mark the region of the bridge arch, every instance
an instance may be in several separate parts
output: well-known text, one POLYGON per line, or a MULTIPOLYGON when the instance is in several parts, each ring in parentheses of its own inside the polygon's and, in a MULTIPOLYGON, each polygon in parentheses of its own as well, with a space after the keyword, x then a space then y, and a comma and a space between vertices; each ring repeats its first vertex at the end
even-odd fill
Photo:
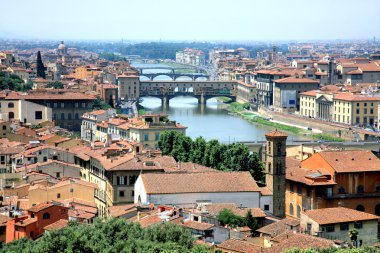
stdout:
POLYGON ((180 80, 182 81, 192 81, 193 79, 193 77, 185 74, 181 74, 179 75, 175 77, 174 76, 174 80, 182 79, 180 80))
POLYGON ((157 80, 157 77, 167 77, 171 79, 172 81, 173 79, 173 77, 169 74, 171 73, 166 74, 160 73, 161 74, 153 75, 152 76, 152 80, 157 80))

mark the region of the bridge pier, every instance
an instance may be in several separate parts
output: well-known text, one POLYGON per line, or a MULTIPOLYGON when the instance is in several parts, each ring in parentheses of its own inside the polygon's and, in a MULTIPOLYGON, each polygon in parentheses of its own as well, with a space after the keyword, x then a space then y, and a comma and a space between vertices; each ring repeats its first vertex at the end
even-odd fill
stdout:
POLYGON ((166 108, 167 107, 169 106, 169 99, 168 95, 163 95, 162 100, 161 98, 162 107, 166 108))
POLYGON ((207 101, 206 100, 205 96, 203 94, 199 96, 201 97, 198 98, 198 104, 205 105, 207 101))

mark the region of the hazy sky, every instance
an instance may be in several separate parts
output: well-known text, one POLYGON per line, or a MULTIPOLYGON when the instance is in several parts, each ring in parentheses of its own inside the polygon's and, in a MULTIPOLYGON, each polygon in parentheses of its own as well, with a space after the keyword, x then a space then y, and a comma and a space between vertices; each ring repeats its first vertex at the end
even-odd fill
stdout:
POLYGON ((168 0, 15 0, 0 0, 0 37, 15 38, 60 39, 90 39, 119 40, 123 38, 127 40, 280 40, 324 39, 355 39, 380 37, 380 0, 321 0, 317 1, 305 0, 168 0))

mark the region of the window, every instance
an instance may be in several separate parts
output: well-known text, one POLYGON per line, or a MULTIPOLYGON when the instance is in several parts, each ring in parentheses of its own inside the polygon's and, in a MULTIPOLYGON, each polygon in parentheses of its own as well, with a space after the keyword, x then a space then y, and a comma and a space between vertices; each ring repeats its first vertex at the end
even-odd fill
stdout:
POLYGON ((277 155, 281 155, 281 151, 282 145, 281 143, 277 143, 277 155))
POLYGON ((367 106, 367 103, 364 103, 364 106, 367 106))
POLYGON ((60 172, 57 172, 56 174, 56 178, 60 178, 60 172))
POLYGON ((159 139, 159 133, 155 133, 155 140, 158 141, 159 139))
POLYGON ((125 191, 123 190, 121 191, 119 191, 119 197, 124 197, 125 195, 125 191))
POLYGON ((77 113, 75 113, 75 118, 74 116, 75 120, 77 120, 79 119, 79 114, 77 113))
POLYGON ((357 188, 357 193, 364 193, 364 187, 361 185, 360 184, 357 188))
POLYGON ((326 232, 335 232, 335 225, 327 225, 326 228, 326 232))
POLYGON ((61 120, 65 120, 65 114, 63 113, 61 113, 61 120))
POLYGON ((86 108, 86 103, 82 103, 82 108, 86 108))
POLYGON ((199 221, 199 217, 197 216, 193 216, 193 220, 195 221, 199 221))
POLYGON ((72 118, 72 114, 70 113, 68 113, 68 120, 71 120, 72 118))
POLYGON ((291 192, 294 192, 294 183, 292 182, 291 181, 289 186, 291 187, 289 187, 291 192))
POLYGON ((48 213, 44 213, 43 215, 43 219, 46 220, 46 219, 50 219, 50 214, 48 213))
POLYGON ((298 204, 297 209, 297 218, 300 218, 301 216, 301 208, 298 204))
POLYGON ((356 112, 358 114, 360 114, 360 109, 357 109, 356 112))
POLYGON ((302 185, 301 184, 297 184, 297 194, 301 195, 302 193, 302 185))
POLYGON ((363 224, 362 221, 358 221, 354 223, 354 228, 357 229, 362 229, 363 228, 363 224))
POLYGON ((63 102, 62 104, 61 102, 60 107, 63 108, 65 107, 63 102))
POLYGON ((372 107, 370 110, 370 114, 373 114, 374 113, 374 109, 372 107))
POLYGON ((42 111, 35 111, 35 119, 37 120, 41 120, 42 118, 42 111))
POLYGON ((267 205, 264 205, 264 209, 265 211, 269 211, 269 205, 265 204, 267 205))
POLYGON ((134 185, 136 181, 137 177, 138 176, 130 176, 129 179, 129 183, 130 185, 134 185))
POLYGON ((380 185, 377 185, 375 189, 377 191, 375 192, 380 192, 380 185))
POLYGON ((3 125, 2 128, 4 130, 6 130, 6 125, 3 125))
POLYGON ((367 108, 364 108, 364 114, 367 114, 367 108))
POLYGON ((75 103, 74 106, 75 108, 79 108, 79 104, 77 103, 75 103))
POLYGON ((33 213, 31 213, 31 218, 34 218, 35 216, 35 214, 33 213))
POLYGON ((131 192, 131 197, 134 197, 135 193, 133 189, 131 192))
POLYGON ((289 213, 290 215, 294 215, 294 210, 293 205, 291 202, 289 208, 289 213))
POLYGON ((144 141, 149 141, 149 134, 145 134, 144 137, 144 141))
POLYGON ((358 211, 364 212, 365 211, 365 207, 363 205, 359 204, 356 208, 357 212, 358 211))
POLYGON ((341 223, 340 226, 340 231, 347 231, 349 228, 349 224, 347 223, 341 223))
POLYGON ((13 112, 9 112, 8 115, 9 120, 14 119, 14 113, 13 112))
POLYGON ((338 193, 340 194, 344 194, 345 192, 345 188, 341 186, 340 188, 339 186, 338 193))
POLYGON ((10 102, 9 104, 8 102, 8 108, 14 108, 14 103, 10 102))
POLYGON ((54 113, 53 116, 53 120, 56 121, 57 119, 57 113, 54 113))
POLYGON ((58 199, 62 196, 61 195, 59 192, 57 195, 57 199, 58 199))

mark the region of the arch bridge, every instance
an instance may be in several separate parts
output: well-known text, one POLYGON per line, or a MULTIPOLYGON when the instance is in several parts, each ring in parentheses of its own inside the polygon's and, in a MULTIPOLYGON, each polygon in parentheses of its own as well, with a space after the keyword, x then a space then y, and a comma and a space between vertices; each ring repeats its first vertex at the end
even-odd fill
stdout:
POLYGON ((157 77, 160 76, 166 76, 170 77, 173 81, 177 80, 180 77, 188 77, 192 79, 194 81, 197 79, 202 77, 207 79, 207 80, 209 79, 209 75, 201 73, 178 73, 170 72, 172 73, 165 72, 163 73, 146 73, 140 74, 140 76, 144 76, 148 78, 152 81, 157 77))
POLYGON ((192 96, 198 99, 199 104, 206 104, 207 99, 220 96, 227 97, 231 98, 232 100, 236 100, 236 82, 232 81, 140 81, 139 97, 149 96, 161 98, 163 105, 168 105, 171 98, 178 96, 192 96))

